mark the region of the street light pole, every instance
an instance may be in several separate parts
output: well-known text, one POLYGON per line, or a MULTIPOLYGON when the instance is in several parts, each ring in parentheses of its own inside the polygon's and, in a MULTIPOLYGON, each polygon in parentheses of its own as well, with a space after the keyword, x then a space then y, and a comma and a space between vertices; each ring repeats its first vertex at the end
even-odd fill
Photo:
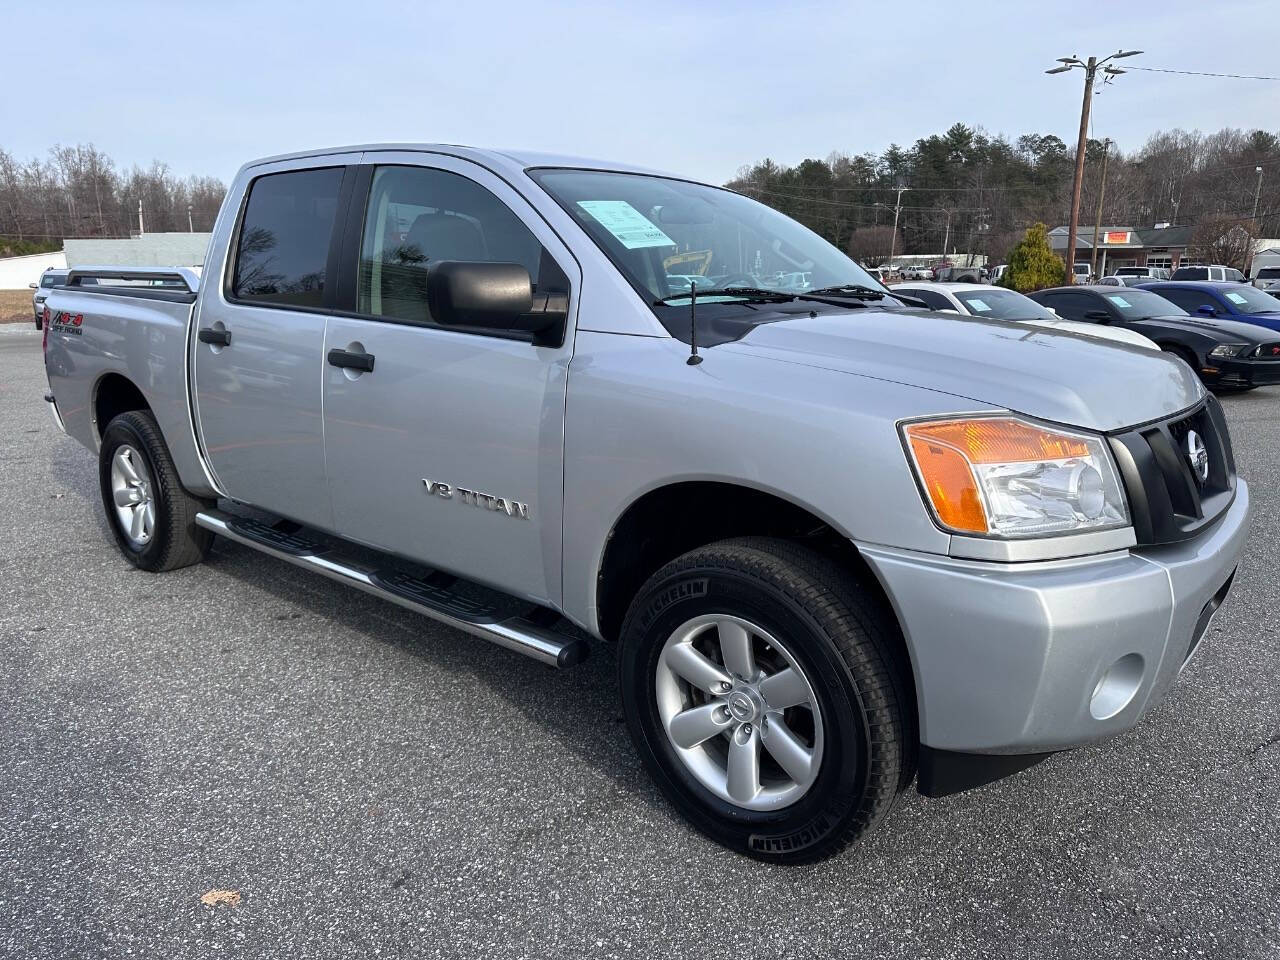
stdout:
POLYGON ((1099 67, 1104 68, 1106 83, 1124 71, 1107 65, 1111 60, 1136 55, 1143 51, 1119 51, 1101 60, 1091 56, 1085 62, 1073 57, 1059 58, 1060 66, 1046 70, 1047 75, 1067 72, 1078 67, 1085 71, 1085 80, 1074 173, 1066 252, 1067 258, 1066 283, 1074 283, 1074 263, 1079 217, 1079 211, 1088 126, 1095 76, 1099 67))
POLYGON ((894 259, 896 248, 896 237, 901 209, 901 198, 902 194, 911 188, 900 185, 897 189, 897 197, 894 210, 894 215, 893 232, 891 236, 891 246, 889 259, 891 266, 894 259))
POLYGON ((1097 270, 1098 238, 1102 221, 1106 180, 1107 164, 1109 153, 1109 148, 1112 143, 1111 139, 1104 139, 1104 152, 1097 208, 1090 263, 1090 275, 1097 277, 1097 270))
POLYGON ((189 203, 187 206, 188 220, 189 232, 194 232, 192 217, 192 204, 189 203))
POLYGON ((1261 166, 1256 166, 1257 182, 1255 190, 1255 197, 1253 207, 1252 217, 1256 222, 1258 208, 1259 204, 1263 170, 1261 166))

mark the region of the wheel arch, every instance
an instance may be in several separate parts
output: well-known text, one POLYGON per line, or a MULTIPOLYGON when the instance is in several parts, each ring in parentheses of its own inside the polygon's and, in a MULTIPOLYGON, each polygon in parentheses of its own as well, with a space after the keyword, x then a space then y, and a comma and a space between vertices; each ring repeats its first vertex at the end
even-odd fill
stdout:
POLYGON ((127 377, 115 371, 111 371, 102 375, 95 383, 92 396, 92 405, 95 436, 100 443, 103 433, 112 419, 122 413, 134 410, 143 410, 153 412, 150 404, 141 390, 127 377))
POLYGON ((898 625, 903 661, 912 673, 906 686, 915 692, 914 668, 897 613, 881 582, 848 535, 833 520, 774 491, 725 480, 680 480, 653 487, 636 495, 615 520, 600 555, 596 584, 595 608, 599 635, 610 642, 616 640, 629 604, 645 581, 663 565, 690 550, 720 540, 746 536, 771 536, 794 541, 836 561, 880 598, 898 625))

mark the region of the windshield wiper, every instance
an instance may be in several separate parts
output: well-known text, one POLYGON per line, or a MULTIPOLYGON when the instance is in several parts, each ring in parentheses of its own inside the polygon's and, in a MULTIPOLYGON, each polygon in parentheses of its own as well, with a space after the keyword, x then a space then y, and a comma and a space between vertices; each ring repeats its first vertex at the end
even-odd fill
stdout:
POLYGON ((862 285, 854 284, 846 284, 803 291, 804 295, 834 297, 847 297, 857 299, 877 300, 893 294, 862 285))
MULTIPOLYGON (((795 295, 779 291, 753 287, 732 286, 718 289, 697 289, 696 295, 699 300, 708 297, 730 297, 749 301, 776 302, 789 302, 796 299, 795 295)), ((654 302, 660 305, 670 305, 673 301, 691 299, 693 292, 683 292, 658 299, 654 302)))

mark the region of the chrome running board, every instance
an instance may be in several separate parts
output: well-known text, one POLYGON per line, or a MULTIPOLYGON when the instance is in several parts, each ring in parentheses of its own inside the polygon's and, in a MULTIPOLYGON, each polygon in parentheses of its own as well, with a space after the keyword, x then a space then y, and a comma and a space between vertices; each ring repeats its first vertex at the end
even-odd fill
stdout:
MULTIPOLYGON (((579 663, 588 656, 588 643, 580 637, 566 635, 532 622, 527 615, 519 614, 498 618, 488 609, 461 599, 452 602, 445 589, 405 585, 405 575, 370 566, 343 555, 340 549, 300 536, 276 538, 276 542, 254 532, 264 526, 218 510, 205 510, 194 517, 197 525, 229 540, 337 581, 431 618, 441 623, 555 667, 562 667, 579 663), (464 614, 469 609, 474 610, 474 617, 464 614)), ((529 605, 528 614, 555 614, 548 609, 529 605)))

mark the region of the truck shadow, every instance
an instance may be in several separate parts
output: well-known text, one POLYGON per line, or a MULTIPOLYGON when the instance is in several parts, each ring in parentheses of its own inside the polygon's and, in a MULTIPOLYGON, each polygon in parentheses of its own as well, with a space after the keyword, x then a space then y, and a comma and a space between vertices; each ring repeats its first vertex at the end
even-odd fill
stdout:
MULTIPOLYGON (((264 590, 275 596, 284 608, 306 609, 307 615, 340 624, 348 641, 353 635, 372 648, 391 646, 418 659, 424 671, 447 675, 465 694, 454 702, 479 705, 498 697, 522 716, 522 736, 549 740, 579 757, 612 783, 587 805, 600 808, 631 802, 637 797, 675 817, 652 785, 632 747, 621 710, 615 673, 616 657, 614 646, 593 640, 587 661, 559 671, 396 606, 234 543, 217 539, 205 565, 244 584, 248 593, 264 590)), ((490 719, 477 714, 478 727, 490 719)))

